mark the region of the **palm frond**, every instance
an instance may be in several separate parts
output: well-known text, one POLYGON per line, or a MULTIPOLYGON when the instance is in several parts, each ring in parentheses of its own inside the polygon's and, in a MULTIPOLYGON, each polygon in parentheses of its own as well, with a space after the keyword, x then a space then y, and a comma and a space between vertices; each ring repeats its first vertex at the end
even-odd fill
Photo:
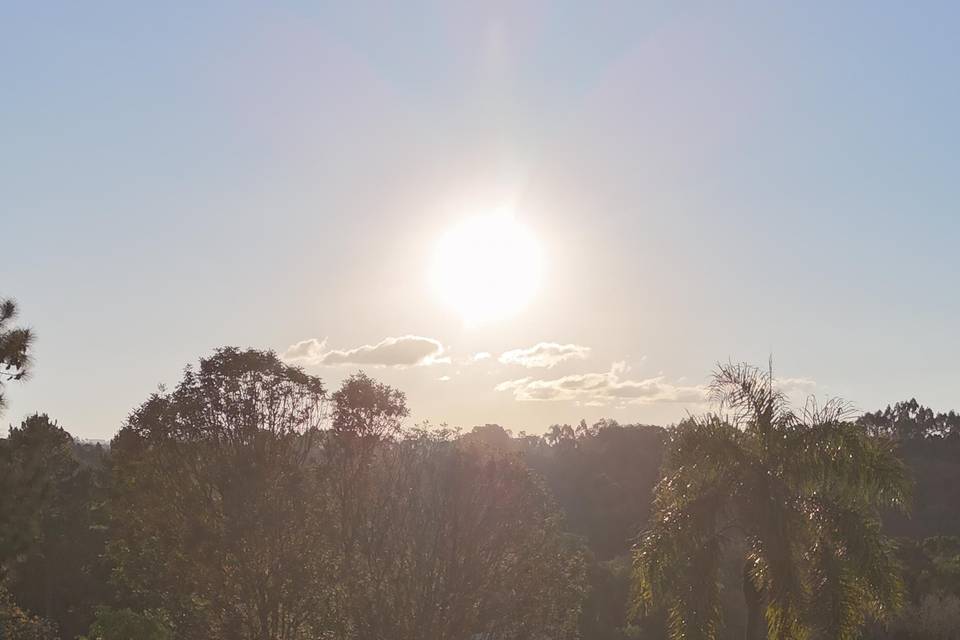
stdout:
POLYGON ((818 610, 833 611, 835 615, 822 618, 821 622, 833 620, 834 627, 830 629, 831 637, 854 637, 852 628, 859 627, 868 612, 881 619, 902 605, 904 590, 900 567, 896 559, 894 543, 882 534, 879 518, 862 505, 839 503, 821 495, 810 499, 810 511, 816 530, 816 543, 810 554, 814 561, 813 598, 819 603, 818 610))
POLYGON ((774 383, 771 366, 770 370, 766 371, 754 366, 742 363, 718 364, 709 387, 708 398, 717 405, 719 412, 730 411, 729 419, 735 427, 766 434, 776 427, 791 423, 794 419, 787 397, 774 383))
POLYGON ((726 538, 724 529, 718 526, 726 505, 726 497, 723 491, 716 489, 704 492, 680 506, 670 507, 658 512, 655 525, 642 536, 635 550, 635 607, 640 614, 647 614, 659 609, 666 609, 670 637, 677 640, 691 638, 714 640, 720 635, 719 564, 726 538))
POLYGON ((906 509, 911 496, 912 484, 906 467, 896 454, 892 442, 870 437, 850 422, 821 422, 804 426, 784 435, 783 441, 785 474, 801 489, 821 491, 835 497, 880 507, 906 509))
POLYGON ((749 543, 743 583, 749 606, 756 615, 764 605, 768 636, 775 640, 805 640, 812 636, 845 640, 856 637, 868 613, 881 618, 902 600, 902 586, 892 544, 880 531, 878 513, 881 507, 905 508, 910 496, 910 480, 890 441, 870 437, 852 423, 852 407, 839 399, 820 404, 813 398, 796 414, 773 378, 772 367, 766 371, 744 364, 719 365, 709 392, 718 412, 686 420, 671 431, 661 481, 656 488, 653 523, 636 548, 635 563, 637 604, 648 611, 655 606, 666 610, 671 638, 713 638, 719 636, 719 611, 716 607, 716 561, 726 546, 726 533, 735 528, 749 543), (749 596, 751 585, 763 602, 749 596))

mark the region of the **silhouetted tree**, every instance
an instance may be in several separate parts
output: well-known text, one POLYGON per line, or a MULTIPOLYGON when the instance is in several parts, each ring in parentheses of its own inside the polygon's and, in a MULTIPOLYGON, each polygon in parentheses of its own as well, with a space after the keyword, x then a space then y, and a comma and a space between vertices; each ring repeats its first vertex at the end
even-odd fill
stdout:
POLYGON ((584 536, 599 560, 607 560, 629 552, 631 541, 646 522, 649 514, 652 489, 658 479, 665 435, 663 428, 640 425, 621 425, 612 420, 598 422, 587 428, 583 423, 575 430, 557 426, 555 431, 569 435, 549 440, 555 444, 547 447, 535 446, 523 448, 524 460, 541 475, 565 512, 567 524, 571 531, 584 536))
POLYGON ((19 605, 56 623, 65 637, 71 638, 85 630, 90 623, 97 600, 105 596, 101 557, 104 543, 103 528, 98 526, 97 504, 100 499, 91 469, 80 464, 74 456, 75 441, 68 433, 45 415, 33 415, 11 431, 8 438, 0 441, 0 482, 6 489, 0 498, 3 516, 0 520, 0 570, 7 570, 10 589, 19 605))
POLYGON ((873 436, 890 438, 900 441, 918 440, 928 438, 943 438, 960 437, 960 415, 953 411, 946 413, 935 413, 929 408, 919 404, 916 399, 898 402, 892 407, 888 405, 884 410, 864 414, 856 422, 873 436))
POLYGON ((544 437, 545 441, 551 446, 555 447, 567 444, 572 446, 576 439, 575 429, 570 424, 554 424, 549 427, 544 437))
POLYGON ((862 429, 848 422, 844 405, 834 401, 819 409, 812 403, 799 415, 791 411, 783 394, 776 390, 771 374, 743 365, 726 365, 717 370, 711 392, 722 413, 686 421, 671 432, 662 481, 657 485, 653 522, 638 544, 635 563, 638 597, 647 610, 661 605, 667 610, 671 638, 720 638, 721 632, 718 575, 721 559, 737 537, 745 542, 743 589, 748 612, 746 638, 803 639, 813 631, 825 638, 855 638, 868 612, 881 617, 900 603, 902 586, 890 541, 881 533, 878 507, 904 505, 909 487, 906 472, 887 441, 866 436, 862 429))
POLYGON ((515 452, 520 450, 522 446, 522 440, 513 437, 510 431, 497 424, 487 424, 474 427, 471 431, 460 436, 461 442, 477 445, 483 447, 487 447, 495 451, 504 452, 515 452))
MULTIPOLYGON (((583 594, 583 560, 576 543, 562 533, 558 516, 545 492, 519 458, 486 447, 455 441, 450 434, 419 431, 397 441, 381 441, 372 451, 367 481, 355 484, 349 498, 351 512, 334 514, 330 521, 343 541, 345 569, 338 582, 344 597, 340 610, 344 613, 334 637, 347 639, 390 638, 394 640, 485 638, 544 640, 574 638, 583 594)), ((329 449, 330 455, 345 455, 341 450, 329 449)))
POLYGON ((872 436, 895 441, 897 452, 911 470, 915 482, 914 505, 909 517, 896 511, 884 512, 884 527, 891 535, 906 536, 920 540, 931 536, 946 535, 960 536, 960 510, 956 509, 960 501, 960 415, 953 411, 937 413, 912 399, 860 416, 856 423, 872 436))
POLYGON ((4 384, 11 381, 21 380, 28 374, 30 363, 30 349, 34 336, 29 328, 9 328, 9 323, 17 317, 17 305, 12 299, 0 299, 0 412, 5 407, 4 384))
POLYGON ((161 608, 170 612, 179 637, 280 640, 317 636, 328 609, 327 598, 332 587, 326 577, 323 533, 312 505, 315 488, 307 464, 324 417, 325 391, 321 381, 281 362, 270 352, 224 348, 202 361, 197 372, 188 366, 182 381, 172 393, 157 393, 132 414, 113 442, 112 554, 119 584, 137 609, 161 608))
POLYGON ((841 404, 810 405, 796 416, 765 374, 748 367, 722 367, 713 390, 721 411, 668 429, 607 421, 553 426, 545 436, 515 435, 498 425, 484 425, 467 432, 404 428, 408 411, 403 393, 358 372, 335 393, 328 423, 322 382, 266 353, 227 348, 187 370, 176 390, 155 394, 131 415, 109 448, 77 441, 44 415, 32 416, 0 441, 0 639, 69 639, 89 628, 87 640, 138 637, 226 640, 520 639, 573 638, 600 640, 718 637, 723 610, 723 636, 774 637, 848 638, 871 612, 882 618, 896 602, 900 587, 886 534, 906 535, 897 557, 906 569, 905 607, 886 627, 872 622, 869 638, 949 638, 960 617, 960 556, 954 535, 960 534, 960 446, 956 412, 936 413, 911 399, 849 422, 841 404), (898 513, 906 492, 897 452, 916 476, 917 507, 909 520, 898 513), (631 585, 651 616, 628 616, 631 585), (667 453, 651 526, 647 522, 666 443, 667 453), (103 569, 107 523, 114 598, 103 569), (631 577, 629 547, 636 531, 648 528, 638 547, 631 577))
POLYGON ((388 438, 399 434, 404 420, 409 414, 404 393, 398 390, 371 378, 361 371, 349 377, 333 395, 333 414, 332 427, 335 432, 354 435, 359 437, 388 438))

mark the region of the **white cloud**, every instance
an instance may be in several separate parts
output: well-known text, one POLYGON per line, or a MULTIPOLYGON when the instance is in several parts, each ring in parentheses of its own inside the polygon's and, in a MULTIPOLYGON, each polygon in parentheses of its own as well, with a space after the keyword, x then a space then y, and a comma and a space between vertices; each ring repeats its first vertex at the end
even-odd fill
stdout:
POLYGON ((290 346, 283 354, 283 359, 291 363, 310 365, 344 365, 393 366, 400 367, 435 364, 449 362, 449 358, 443 356, 444 348, 440 341, 420 336, 407 335, 398 337, 388 337, 376 344, 361 346, 345 350, 326 350, 326 340, 310 339, 302 341, 290 346))
POLYGON ((511 391, 517 401, 575 400, 594 407, 599 403, 624 402, 643 404, 670 402, 700 403, 705 401, 706 389, 702 386, 690 386, 670 383, 662 376, 638 380, 627 378, 628 368, 623 362, 613 363, 610 372, 575 374, 552 379, 537 379, 529 377, 502 382, 494 388, 498 391, 511 391))
POLYGON ((491 358, 492 354, 488 352, 479 352, 474 354, 471 358, 472 361, 477 362, 487 360, 491 358))
POLYGON ((304 364, 317 364, 322 357, 326 346, 326 340, 320 340, 312 338, 294 344, 287 348, 282 355, 282 359, 288 362, 304 364))
POLYGON ((801 377, 795 378, 775 378, 775 385, 785 394, 797 393, 809 394, 815 391, 817 384, 813 379, 801 377))
POLYGON ((511 350, 503 353, 499 358, 500 362, 506 364, 515 364, 530 368, 550 368, 561 362, 572 359, 585 359, 590 351, 588 347, 572 344, 562 344, 551 342, 542 342, 528 348, 511 350))

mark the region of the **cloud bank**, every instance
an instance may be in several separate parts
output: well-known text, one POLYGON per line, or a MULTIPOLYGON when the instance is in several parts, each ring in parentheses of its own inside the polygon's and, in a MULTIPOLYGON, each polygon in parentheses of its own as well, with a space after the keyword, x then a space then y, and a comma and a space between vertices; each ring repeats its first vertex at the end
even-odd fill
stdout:
POLYGON ((550 368, 564 361, 574 359, 585 359, 591 350, 587 347, 573 344, 562 344, 551 342, 541 342, 531 347, 522 349, 516 349, 505 352, 499 357, 499 362, 506 364, 514 364, 530 368, 550 368))
POLYGON ((444 347, 439 341, 421 336, 406 335, 398 337, 388 337, 378 343, 371 345, 362 345, 348 350, 327 350, 326 341, 313 338, 302 341, 290 346, 281 356, 284 360, 292 363, 306 365, 358 365, 390 367, 402 367, 426 365, 448 362, 448 358, 443 357, 444 347))
POLYGON ((641 404, 672 402, 697 403, 705 402, 706 390, 703 386, 688 386, 669 383, 664 376, 636 380, 625 377, 629 370, 625 363, 614 363, 609 372, 577 374, 551 379, 537 379, 529 377, 502 382, 495 387, 496 391, 510 391, 518 401, 542 401, 573 400, 592 406, 614 402, 627 402, 641 404))

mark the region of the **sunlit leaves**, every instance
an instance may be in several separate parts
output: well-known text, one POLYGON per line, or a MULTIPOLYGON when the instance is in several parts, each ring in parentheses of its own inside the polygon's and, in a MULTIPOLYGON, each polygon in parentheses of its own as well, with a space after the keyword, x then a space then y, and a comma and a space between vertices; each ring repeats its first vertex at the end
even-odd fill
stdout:
POLYGON ((637 600, 642 612, 662 606, 667 610, 671 638, 717 638, 720 612, 711 605, 716 589, 718 556, 732 546, 723 543, 732 533, 747 541, 744 576, 745 593, 759 592, 752 606, 765 608, 766 634, 776 640, 802 640, 816 633, 829 638, 854 638, 868 613, 881 617, 899 605, 903 593, 890 542, 879 533, 878 507, 906 507, 910 486, 904 467, 894 454, 889 441, 871 438, 851 423, 848 406, 838 400, 819 405, 810 401, 799 413, 794 412, 769 372, 746 365, 721 365, 710 388, 719 413, 684 421, 672 431, 664 467, 664 478, 657 487, 653 523, 637 546, 635 559, 637 600))

